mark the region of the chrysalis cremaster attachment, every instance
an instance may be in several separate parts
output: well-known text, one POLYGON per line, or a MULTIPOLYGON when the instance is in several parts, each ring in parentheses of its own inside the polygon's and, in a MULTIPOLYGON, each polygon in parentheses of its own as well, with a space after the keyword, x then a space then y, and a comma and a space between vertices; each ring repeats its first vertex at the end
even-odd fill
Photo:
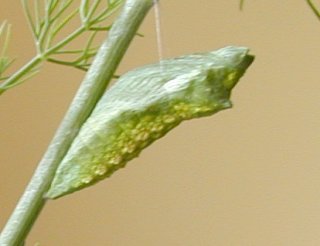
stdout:
POLYGON ((248 49, 243 47, 227 47, 213 52, 196 54, 165 60, 158 64, 149 65, 133 70, 122 76, 114 86, 103 95, 96 107, 81 129, 61 163, 57 171, 49 191, 45 197, 50 198, 56 198, 91 185, 109 176, 118 169, 124 167, 127 162, 137 156, 146 147, 185 120, 211 115, 221 110, 232 107, 229 99, 231 90, 253 60, 253 56, 248 55, 248 49))

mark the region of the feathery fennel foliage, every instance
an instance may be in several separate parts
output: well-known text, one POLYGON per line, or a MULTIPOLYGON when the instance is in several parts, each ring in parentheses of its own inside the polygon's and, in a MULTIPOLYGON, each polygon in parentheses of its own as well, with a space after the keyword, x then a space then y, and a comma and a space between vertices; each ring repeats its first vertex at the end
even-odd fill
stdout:
MULTIPOLYGON (((124 0, 110 0, 106 1, 100 0, 82 0, 79 5, 79 1, 71 0, 22 0, 23 8, 33 35, 36 51, 35 56, 20 69, 14 73, 5 77, 0 77, 0 94, 13 87, 23 82, 39 72, 42 63, 46 61, 73 67, 82 70, 86 71, 91 64, 92 58, 96 55, 98 48, 95 44, 95 39, 98 33, 104 31, 108 31, 111 27, 112 23, 108 20, 117 9, 123 4, 124 0), (73 49, 69 48, 75 40, 85 36, 87 33, 87 38, 86 42, 81 49, 73 49), (67 26, 77 20, 81 24, 71 32, 65 36, 61 37, 67 26)), ((4 22, 0 27, 0 35, 6 31, 5 37, 6 43, 2 46, 5 52, 8 42, 8 36, 10 36, 10 28, 4 22)), ((0 76, 8 68, 12 61, 5 56, 1 56, 0 76)))

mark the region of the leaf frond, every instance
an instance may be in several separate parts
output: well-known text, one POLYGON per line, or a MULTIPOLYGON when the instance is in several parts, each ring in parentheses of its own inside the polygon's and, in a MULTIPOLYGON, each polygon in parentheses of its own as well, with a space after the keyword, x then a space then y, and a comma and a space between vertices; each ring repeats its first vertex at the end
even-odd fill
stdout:
MULTIPOLYGON (((87 32, 89 33, 87 40, 83 49, 83 60, 88 60, 88 53, 90 58, 95 54, 89 46, 91 47, 98 32, 109 31, 112 25, 103 23, 124 3, 124 0, 119 0, 107 1, 106 6, 102 6, 103 0, 81 0, 79 6, 73 9, 70 8, 75 1, 73 0, 46 0, 42 2, 41 0, 23 0, 23 6, 30 26, 33 33, 38 54, 46 58, 52 58, 51 55, 62 54, 58 52, 62 49, 64 54, 68 50, 64 48, 74 40, 83 34, 87 32), (76 16, 79 16, 82 23, 82 25, 68 36, 57 41, 55 41, 59 35, 69 23, 73 21, 76 16), (32 1, 33 10, 32 12, 30 7, 32 1)), ((75 66, 79 66, 76 62, 75 66)))
POLYGON ((85 71, 90 67, 93 58, 96 54, 98 50, 96 43, 97 35, 110 29, 112 23, 104 23, 126 0, 110 0, 106 1, 100 0, 83 0, 79 1, 71 0, 22 0, 22 4, 24 12, 33 36, 37 54, 28 62, 16 72, 10 76, 4 75, 6 70, 10 67, 14 60, 10 59, 5 55, 8 45, 8 41, 10 34, 10 28, 4 23, 0 24, 0 81, 2 81, 0 85, 0 94, 6 90, 20 84, 29 79, 38 73, 41 64, 45 61, 73 67, 85 71), (84 35, 83 45, 81 49, 68 49, 76 39, 84 35), (77 16, 80 20, 80 25, 67 34, 62 33, 67 29, 65 27, 69 26, 75 22, 77 16), (72 59, 67 60, 61 59, 62 55, 72 55, 72 59), (58 60, 55 56, 59 56, 58 60))

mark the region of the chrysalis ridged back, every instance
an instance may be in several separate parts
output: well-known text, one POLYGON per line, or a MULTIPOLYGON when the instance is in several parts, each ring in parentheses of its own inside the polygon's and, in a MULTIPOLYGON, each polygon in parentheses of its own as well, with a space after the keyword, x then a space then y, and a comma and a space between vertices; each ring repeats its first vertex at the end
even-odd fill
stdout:
POLYGON ((109 176, 139 154, 143 149, 157 139, 163 136, 170 130, 185 120, 211 115, 221 110, 232 107, 229 99, 231 90, 253 60, 252 56, 248 55, 248 49, 241 47, 227 47, 214 52, 203 53, 180 57, 174 59, 164 60, 159 64, 148 65, 131 71, 124 75, 105 93, 96 106, 90 117, 86 121, 60 165, 47 196, 49 198, 56 198, 91 185, 109 176))

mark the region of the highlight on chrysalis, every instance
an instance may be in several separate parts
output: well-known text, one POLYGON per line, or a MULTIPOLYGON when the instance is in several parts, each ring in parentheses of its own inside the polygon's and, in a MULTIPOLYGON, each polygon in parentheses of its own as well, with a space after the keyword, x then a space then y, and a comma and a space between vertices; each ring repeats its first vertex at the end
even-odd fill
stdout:
POLYGON ((124 167, 128 161, 138 156, 141 151, 149 145, 185 120, 211 115, 221 110, 231 107, 230 95, 231 91, 245 71, 253 61, 253 56, 248 54, 248 49, 244 47, 226 47, 216 51, 189 55, 161 61, 161 65, 154 64, 135 69, 122 76, 101 98, 94 110, 81 129, 61 163, 57 171, 46 197, 54 199, 89 186, 109 176, 120 168, 124 167))

